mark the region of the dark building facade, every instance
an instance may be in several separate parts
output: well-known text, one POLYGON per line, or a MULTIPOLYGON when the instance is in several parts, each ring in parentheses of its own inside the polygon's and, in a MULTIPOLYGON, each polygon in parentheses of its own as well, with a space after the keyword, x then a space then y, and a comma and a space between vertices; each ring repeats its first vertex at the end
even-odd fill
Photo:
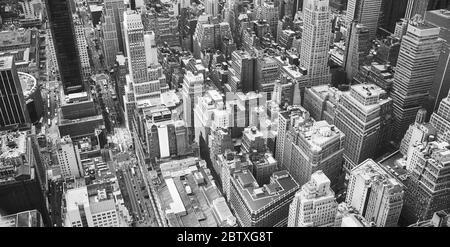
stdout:
POLYGON ((18 127, 22 127, 30 123, 30 118, 28 112, 22 88, 15 65, 15 60, 13 56, 0 57, 0 129, 10 129, 18 127))
POLYGON ((70 9, 69 0, 47 0, 46 3, 48 16, 54 44, 58 66, 65 94, 84 91, 83 81, 82 80, 81 65, 75 37, 74 27, 72 21, 72 15, 70 9))

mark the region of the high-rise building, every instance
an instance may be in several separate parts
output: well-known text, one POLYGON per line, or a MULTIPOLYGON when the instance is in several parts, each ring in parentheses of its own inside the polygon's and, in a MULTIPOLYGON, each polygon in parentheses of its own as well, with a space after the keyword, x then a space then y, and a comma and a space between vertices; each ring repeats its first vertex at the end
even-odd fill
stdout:
POLYGON ((234 151, 228 149, 223 152, 217 156, 217 161, 218 165, 221 169, 220 175, 220 179, 223 193, 225 198, 229 201, 231 193, 231 178, 232 174, 240 172, 244 170, 251 172, 253 172, 253 164, 248 160, 248 155, 244 154, 238 154, 234 151))
POLYGON ((423 18, 425 15, 425 13, 427 10, 429 2, 429 0, 408 0, 405 16, 406 19, 411 19, 417 15, 421 15, 423 18))
POLYGON ((372 0, 368 1, 362 0, 349 0, 347 7, 347 15, 346 17, 348 25, 353 25, 353 22, 357 22, 359 24, 364 25, 368 29, 369 35, 369 39, 371 40, 375 39, 378 27, 382 2, 382 0, 372 0))
POLYGON ((38 210, 30 210, 28 211, 21 212, 14 214, 0 216, 0 227, 44 227, 44 225, 42 217, 38 210))
POLYGON ((290 172, 293 178, 301 185, 307 183, 310 179, 312 174, 318 170, 322 170, 332 182, 331 183, 333 187, 339 189, 342 184, 342 170, 344 147, 344 141, 347 136, 333 125, 328 124, 325 120, 316 122, 312 119, 304 121, 294 124, 293 128, 288 131, 285 137, 285 140, 282 163, 282 167, 290 172))
POLYGON ((59 165, 63 178, 84 178, 84 171, 82 167, 80 155, 80 151, 77 144, 71 141, 70 136, 64 136, 58 144, 57 147, 57 157, 59 165))
POLYGON ((447 98, 442 99, 442 100, 439 106, 438 110, 431 115, 430 123, 437 131, 437 139, 441 141, 443 141, 450 142, 450 91, 449 94, 447 98))
POLYGON ((299 61, 300 61, 300 66, 304 67, 307 71, 308 77, 308 82, 306 86, 312 86, 330 83, 331 79, 330 69, 328 65, 329 50, 331 31, 331 19, 329 11, 329 0, 305 0, 303 3, 304 23, 302 37, 302 43, 299 61))
POLYGON ((369 29, 362 25, 357 22, 350 23, 351 27, 349 37, 347 44, 343 63, 347 77, 347 82, 350 83, 352 82, 353 78, 358 71, 361 65, 363 65, 371 47, 370 38, 370 34, 369 29))
POLYGON ((450 169, 450 145, 446 142, 425 142, 414 147, 411 157, 408 161, 410 169, 410 174, 403 182, 405 185, 405 198, 404 205, 401 216, 402 222, 408 225, 420 221, 431 219, 434 213, 441 210, 450 210, 450 176, 448 176, 450 169))
POLYGON ((310 116, 309 112, 300 106, 291 106, 286 110, 278 113, 278 117, 279 121, 278 125, 276 143, 275 159, 279 162, 280 165, 284 163, 283 157, 285 141, 287 133, 293 126, 299 122, 304 122, 309 120, 310 116))
POLYGON ((235 171, 230 177, 230 195, 229 202, 236 215, 238 222, 241 227, 269 227, 286 226, 288 218, 289 206, 293 199, 295 193, 299 188, 299 186, 286 170, 273 173, 270 179, 270 184, 259 185, 250 171, 246 170, 240 171, 235 171))
POLYGON ((105 64, 108 66, 113 66, 115 62, 118 52, 125 52, 124 46, 122 25, 125 7, 124 5, 124 1, 120 0, 105 0, 104 2, 102 18, 103 18, 102 23, 103 49, 105 53, 105 64))
POLYGON ((350 90, 342 93, 336 112, 335 123, 338 128, 345 134, 344 150, 345 168, 349 171, 358 164, 376 154, 378 148, 384 146, 390 139, 390 133, 392 113, 392 100, 387 95, 385 91, 379 87, 373 84, 360 84, 351 86, 350 90))
POLYGON ((147 81, 147 73, 146 56, 144 44, 144 27, 142 23, 141 15, 139 13, 129 12, 124 13, 124 23, 123 21, 125 37, 126 44, 125 44, 128 57, 128 61, 129 71, 131 78, 135 84, 141 83, 147 81))
POLYGON ((73 17, 73 25, 74 25, 76 41, 78 50, 81 67, 82 77, 83 81, 87 81, 90 78, 91 74, 91 66, 89 61, 88 48, 88 47, 85 34, 84 27, 81 20, 78 15, 74 14, 73 17))
POLYGON ((94 192, 87 186, 77 188, 68 190, 65 195, 64 224, 67 227, 118 227, 120 223, 118 213, 114 199, 108 199, 105 191, 100 190, 100 191, 95 190, 94 192))
POLYGON ((204 77, 202 73, 194 74, 190 71, 187 71, 187 72, 184 76, 182 90, 183 108, 183 112, 184 116, 183 118, 186 123, 186 127, 193 128, 194 126, 194 108, 198 101, 198 98, 202 95, 204 83, 204 77))
POLYGON ((51 225, 48 213, 45 192, 45 186, 46 182, 45 177, 40 177, 39 172, 46 168, 38 167, 41 162, 36 161, 38 157, 34 152, 39 149, 32 146, 37 144, 32 142, 32 137, 26 132, 0 132, 0 208, 2 211, 2 215, 14 214, 25 211, 32 210, 37 210, 41 214, 46 226, 51 225))
POLYGON ((262 132, 258 130, 255 126, 244 128, 242 142, 242 147, 243 151, 247 153, 251 153, 255 151, 258 152, 263 152, 267 149, 266 148, 264 137, 262 132))
POLYGON ((439 28, 423 22, 419 20, 409 22, 407 34, 403 36, 397 66, 395 71, 392 97, 393 101, 393 109, 394 123, 393 127, 394 139, 398 141, 403 137, 409 125, 413 122, 417 112, 422 106, 426 98, 431 87, 438 63, 442 44, 439 38, 439 28))
POLYGON ((320 85, 322 86, 317 86, 306 89, 305 94, 303 107, 310 113, 311 117, 318 121, 324 120, 331 124, 335 124, 335 119, 336 111, 340 96, 343 92, 334 87, 327 85, 320 85))
POLYGON ((253 55, 246 51, 237 50, 232 53, 231 65, 230 63, 228 78, 228 83, 229 89, 225 91, 234 92, 240 91, 245 92, 256 91, 255 78, 255 70, 256 56, 253 55))
POLYGON ((279 7, 275 5, 275 3, 274 2, 264 1, 263 3, 255 8, 256 10, 256 19, 266 20, 268 23, 270 28, 270 32, 272 36, 275 40, 277 36, 277 29, 279 17, 278 9, 279 7))
POLYGON ((82 77, 80 58, 75 37, 75 31, 72 19, 72 13, 70 10, 70 0, 64 0, 54 1, 46 0, 47 14, 49 19, 51 32, 53 39, 59 71, 65 94, 85 91, 82 77))
POLYGON ((229 41, 233 41, 229 23, 225 22, 221 22, 219 23, 217 19, 212 19, 212 17, 208 15, 203 15, 199 17, 193 38, 194 47, 194 51, 193 53, 196 58, 200 58, 200 54, 203 50, 208 49, 212 49, 217 50, 222 48, 224 44, 224 39, 228 39, 229 41))
POLYGON ((353 208, 368 221, 373 222, 379 227, 393 227, 397 226, 403 204, 403 199, 404 195, 403 186, 397 179, 390 176, 381 166, 371 159, 367 159, 351 171, 351 176, 348 187, 346 199, 346 203, 353 208))
POLYGON ((205 13, 214 17, 217 17, 219 13, 219 1, 217 0, 206 0, 205 3, 205 13))
POLYGON ((0 100, 1 98, 0 107, 0 129, 9 129, 17 127, 23 127, 30 124, 31 120, 26 105, 24 93, 17 70, 16 69, 15 60, 13 56, 4 56, 0 58, 0 100))
POLYGON ((340 227, 342 218, 337 214, 338 210, 338 204, 336 201, 334 192, 330 187, 330 179, 320 170, 313 173, 310 180, 302 186, 302 189, 296 193, 293 201, 290 206, 288 222, 288 227, 340 227))
POLYGON ((435 26, 440 28, 440 32, 439 37, 446 41, 445 42, 442 47, 437 68, 425 107, 429 114, 437 110, 438 106, 442 99, 446 97, 450 89, 450 83, 446 83, 450 80, 450 10, 438 10, 430 11, 426 12, 425 17, 425 21, 435 26))
POLYGON ((427 113, 425 109, 420 109, 417 114, 416 119, 414 123, 410 125, 401 142, 399 151, 400 151, 402 155, 406 158, 411 156, 412 149, 414 146, 424 142, 431 136, 436 136, 436 128, 431 124, 425 122, 426 115, 427 113))

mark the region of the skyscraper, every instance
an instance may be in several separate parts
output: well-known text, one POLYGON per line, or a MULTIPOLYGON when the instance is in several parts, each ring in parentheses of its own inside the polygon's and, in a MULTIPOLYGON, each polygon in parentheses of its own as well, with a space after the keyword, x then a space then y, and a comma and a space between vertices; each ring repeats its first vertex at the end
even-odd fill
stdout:
POLYGON ((310 179, 312 174, 318 170, 322 170, 331 181, 333 188, 339 188, 342 184, 342 170, 344 146, 344 141, 345 135, 333 125, 329 125, 326 121, 320 121, 316 122, 311 119, 294 125, 286 134, 284 147, 282 167, 290 172, 293 178, 301 185, 307 183, 310 179))
POLYGON ((425 12, 427 11, 429 0, 408 0, 405 16, 406 19, 412 19, 416 14, 420 15, 423 17, 425 16, 425 12))
POLYGON ((443 141, 450 142, 450 93, 449 91, 449 95, 441 101, 438 110, 431 115, 430 123, 437 131, 437 139, 441 141, 443 141))
POLYGON ((144 28, 142 23, 141 14, 134 12, 127 12, 124 16, 124 30, 125 34, 126 48, 128 56, 128 60, 129 72, 133 81, 135 84, 145 82, 147 79, 147 75, 146 56, 144 44, 144 28))
POLYGON ((450 83, 447 82, 450 81, 450 10, 435 10, 426 12, 425 21, 435 26, 440 28, 440 32, 439 37, 446 41, 443 45, 439 59, 436 72, 434 77, 432 86, 425 107, 430 115, 434 111, 438 108, 440 101, 445 98, 450 89, 450 83))
POLYGON ((350 83, 352 82, 353 78, 358 71, 360 66, 364 64, 364 58, 368 55, 370 48, 370 30, 363 25, 359 24, 355 21, 356 22, 350 23, 351 27, 349 30, 349 36, 348 41, 346 44, 346 54, 344 57, 344 67, 346 72, 347 78, 347 82, 350 83))
POLYGON ((214 17, 217 17, 219 13, 219 9, 218 0, 205 0, 205 13, 214 17))
POLYGON ((378 227, 392 227, 397 226, 403 204, 403 185, 381 168, 381 166, 371 159, 368 159, 363 162, 352 170, 347 192, 346 203, 353 208, 368 221, 374 222, 378 227))
POLYGON ((194 75, 191 71, 187 71, 184 77, 182 90, 183 106, 184 121, 186 122, 186 126, 190 128, 194 128, 194 112, 193 110, 198 101, 198 98, 202 95, 204 79, 203 74, 199 73, 194 75))
POLYGON ((124 5, 124 1, 120 0, 105 0, 104 2, 102 19, 103 18, 102 24, 103 40, 103 50, 105 53, 105 64, 108 66, 113 66, 115 62, 117 54, 120 50, 123 54, 125 51, 123 43, 122 29, 123 15, 125 9, 124 5))
POLYGON ((288 221, 288 227, 337 227, 341 225, 341 218, 337 215, 338 209, 338 204, 336 201, 334 192, 330 187, 330 181, 326 175, 321 171, 317 171, 311 175, 311 179, 307 183, 303 185, 301 190, 296 193, 292 203, 290 205, 288 221))
POLYGON ((0 58, 0 125, 0 129, 5 129, 17 127, 22 127, 28 123, 30 123, 30 117, 27 108, 22 87, 16 68, 14 56, 4 56, 0 58))
POLYGON ((409 125, 413 122, 417 112, 422 106, 426 98, 431 87, 433 78, 437 67, 442 43, 439 37, 439 28, 423 22, 420 19, 411 21, 408 26, 407 34, 403 36, 402 42, 394 78, 394 83, 392 96, 393 100, 394 125, 393 126, 394 139, 398 141, 403 137, 409 125))
POLYGON ((72 142, 70 136, 64 136, 61 140, 57 145, 57 156, 60 169, 62 173, 63 178, 84 178, 84 173, 81 162, 80 153, 79 149, 77 144, 72 142))
POLYGON ((72 14, 70 10, 69 0, 60 0, 56 1, 46 0, 47 12, 53 39, 59 71, 65 94, 74 93, 84 91, 84 84, 82 78, 81 65, 75 37, 75 32, 72 20, 72 14))
POLYGON ((411 159, 408 160, 410 169, 410 174, 403 182, 405 185, 405 197, 404 208, 401 215, 402 221, 408 225, 418 221, 431 219, 433 213, 442 210, 450 210, 450 176, 448 176, 450 169, 450 145, 446 142, 425 142, 418 145, 413 149, 411 159))
POLYGON ((382 0, 349 0, 347 7, 347 15, 346 17, 348 25, 352 25, 354 21, 359 24, 363 25, 367 28, 369 32, 369 36, 370 40, 376 39, 376 35, 380 16, 380 12, 382 0))
POLYGON ((372 157, 376 153, 378 148, 383 146, 389 139, 389 135, 391 124, 390 120, 392 113, 392 101, 384 90, 374 84, 359 84, 351 86, 349 91, 342 93, 336 112, 335 123, 338 128, 345 134, 344 150, 345 168, 349 171, 358 164, 368 158, 372 157))
POLYGON ((306 86, 312 86, 330 83, 331 79, 330 69, 328 66, 329 49, 331 32, 331 22, 329 10, 329 0, 305 0, 303 4, 304 22, 302 37, 302 43, 299 64, 307 70, 308 78, 308 82, 306 86))

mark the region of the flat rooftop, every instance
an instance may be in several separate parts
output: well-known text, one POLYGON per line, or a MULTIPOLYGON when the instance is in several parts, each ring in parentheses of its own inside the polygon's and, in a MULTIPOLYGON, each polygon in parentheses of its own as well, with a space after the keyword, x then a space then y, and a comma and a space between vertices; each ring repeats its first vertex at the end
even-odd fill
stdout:
POLYGON ((255 212, 260 210, 267 205, 277 203, 278 199, 284 194, 290 191, 294 190, 298 190, 300 188, 296 181, 293 179, 287 171, 280 171, 273 173, 272 178, 273 182, 267 185, 260 187, 251 172, 247 170, 243 170, 233 174, 232 178, 232 183, 235 183, 239 192, 244 199, 244 201, 251 210, 255 212))
POLYGON ((31 211, 26 211, 15 214, 3 216, 0 216, 0 227, 43 227, 43 224, 41 214, 36 210, 29 210, 31 211))
POLYGON ((326 121, 318 121, 310 125, 302 125, 296 129, 299 134, 306 140, 310 147, 313 152, 321 152, 323 147, 333 142, 340 142, 340 140, 345 135, 338 128, 333 125, 328 124, 326 121))
POLYGON ((8 70, 12 68, 13 62, 13 56, 11 55, 7 56, 1 56, 0 59, 0 70, 8 70))
POLYGON ((1 137, 0 138, 0 144, 1 148, 0 161, 3 164, 4 161, 11 158, 17 158, 26 153, 27 133, 25 132, 0 132, 1 137))
POLYGON ((17 46, 30 44, 31 42, 31 29, 21 29, 17 30, 9 31, 4 31, 0 32, 0 48, 12 46, 17 46))

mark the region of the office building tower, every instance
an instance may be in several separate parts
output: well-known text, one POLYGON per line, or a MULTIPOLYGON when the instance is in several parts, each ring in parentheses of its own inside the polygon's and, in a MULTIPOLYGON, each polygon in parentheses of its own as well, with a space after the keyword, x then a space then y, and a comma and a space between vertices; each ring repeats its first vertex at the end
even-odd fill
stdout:
POLYGON ((339 103, 337 107, 335 122, 336 126, 345 134, 346 138, 344 149, 345 168, 349 171, 366 159, 372 157, 378 152, 378 148, 386 144, 390 139, 390 133, 392 113, 392 100, 387 95, 385 91, 379 87, 373 84, 358 84, 351 87, 349 91, 342 93, 339 103))
POLYGON ((217 156, 218 167, 221 167, 220 178, 223 193, 225 198, 229 201, 231 193, 231 178, 232 174, 242 172, 243 170, 248 171, 252 173, 253 171, 253 164, 249 160, 247 154, 239 154, 229 149, 223 152, 217 156))
POLYGON ((286 226, 289 209, 289 205, 292 201, 295 193, 299 188, 298 184, 290 175, 287 171, 280 171, 273 173, 270 179, 270 184, 259 185, 250 171, 246 170, 241 170, 232 174, 230 180, 230 197, 229 202, 236 215, 238 222, 241 227, 271 227, 286 226))
POLYGON ((262 132, 257 129, 257 128, 253 126, 254 127, 249 127, 244 129, 243 133, 242 142, 242 150, 247 153, 251 153, 255 151, 258 152, 264 152, 266 149, 265 140, 262 132))
POLYGON ((261 20, 266 20, 269 25, 270 29, 270 33, 275 40, 277 36, 277 28, 279 17, 278 8, 280 7, 276 6, 274 2, 265 1, 260 5, 255 8, 256 10, 256 19, 261 20))
POLYGON ((225 38, 230 41, 234 41, 233 40, 230 28, 230 24, 226 22, 221 22, 219 23, 217 19, 212 19, 212 17, 208 15, 203 15, 199 17, 193 38, 194 47, 194 51, 193 53, 196 58, 200 58, 200 53, 206 49, 220 50, 223 46, 225 38))
POLYGON ((129 72, 134 84, 142 83, 147 81, 147 73, 146 56, 144 44, 144 28, 142 22, 141 15, 137 13, 129 12, 124 14, 124 22, 125 44, 128 56, 128 60, 129 72))
POLYGON ((206 0, 205 3, 205 13, 214 17, 217 17, 219 13, 219 4, 218 0, 206 0))
POLYGON ((362 25, 355 22, 350 23, 351 27, 349 33, 349 37, 345 51, 344 61, 343 62, 345 70, 347 77, 347 82, 351 83, 355 75, 359 70, 360 66, 364 64, 366 57, 369 53, 371 47, 370 38, 370 34, 369 29, 362 25))
POLYGON ((0 98, 2 99, 0 105, 0 129, 9 129, 19 127, 23 127, 30 124, 30 117, 28 112, 22 87, 17 70, 16 69, 15 60, 13 56, 4 56, 0 58, 0 98))
POLYGON ((377 31, 379 22, 382 0, 372 0, 368 1, 362 0, 349 0, 347 7, 347 14, 346 19, 348 24, 352 25, 354 21, 361 25, 363 25, 368 29, 369 33, 369 37, 370 41, 376 38, 377 31))
POLYGON ((193 110, 198 101, 198 97, 202 96, 203 91, 204 77, 202 73, 194 74, 190 71, 187 71, 184 77, 183 82, 182 90, 183 108, 183 118, 186 123, 186 127, 193 128, 194 126, 194 112, 193 110))
POLYGON ((436 127, 437 135, 437 139, 441 141, 443 141, 450 142, 450 111, 449 113, 450 107, 450 93, 449 91, 449 95, 441 101, 438 110, 431 115, 430 123, 435 129, 436 127))
POLYGON ((439 28, 433 26, 425 23, 420 20, 413 20, 408 26, 407 34, 403 37, 394 77, 394 81, 392 97, 393 101, 394 124, 393 126, 394 140, 401 140, 409 125, 413 122, 417 112, 423 105, 431 87, 438 63, 442 44, 439 38, 439 28))
POLYGON ((417 15, 421 15, 419 16, 424 17, 428 7, 429 1, 430 0, 408 0, 405 16, 406 19, 412 19, 417 15))
POLYGON ((317 86, 306 89, 305 93, 304 102, 304 107, 310 114, 312 118, 318 121, 324 120, 333 125, 335 122, 336 111, 340 96, 343 92, 335 88, 328 85, 320 85, 322 86, 317 86))
POLYGON ((0 135, 0 196, 0 208, 2 211, 2 215, 8 215, 30 210, 37 210, 41 214, 46 226, 51 225, 48 213, 45 192, 45 186, 46 182, 45 177, 40 176, 39 172, 43 170, 36 159, 35 148, 33 148, 34 143, 31 136, 26 132, 1 132, 0 135))
POLYGON ((382 3, 381 10, 381 14, 379 20, 379 27, 392 33, 394 33, 396 22, 405 16, 406 9, 408 2, 408 0, 383 0, 382 3))
POLYGON ((337 227, 341 226, 341 219, 337 213, 338 211, 338 204, 336 201, 334 192, 330 187, 330 181, 326 175, 320 170, 313 173, 310 180, 305 184, 302 187, 300 191, 296 192, 295 196, 289 210, 288 227, 337 227))
POLYGON ((404 157, 405 158, 411 156, 412 149, 414 146, 422 143, 432 136, 436 137, 436 128, 430 123, 426 123, 425 120, 427 114, 426 110, 422 108, 417 112, 416 119, 414 123, 410 125, 402 140, 400 144, 400 148, 399 150, 404 157))
POLYGON ((450 11, 442 9, 443 10, 435 10, 426 12, 425 17, 425 21, 435 26, 440 28, 440 32, 439 37, 445 41, 442 48, 440 52, 439 60, 433 81, 425 107, 429 114, 436 111, 442 99, 446 97, 450 89, 450 83, 447 82, 450 81, 450 11))
POLYGON ((92 190, 89 185, 68 190, 65 194, 65 206, 63 219, 65 227, 118 227, 120 223, 115 201, 107 196, 105 190, 92 190))
POLYGON ((255 79, 255 70, 256 56, 246 51, 237 50, 232 53, 231 65, 228 69, 229 71, 228 78, 229 90, 226 85, 226 91, 233 92, 241 91, 242 92, 248 92, 256 90, 255 79))
POLYGON ((368 221, 373 222, 379 227, 396 227, 402 210, 404 193, 403 186, 397 179, 392 177, 377 163, 371 159, 367 159, 351 171, 351 175, 347 191, 346 202, 349 206, 353 207, 356 211, 368 221))
POLYGON ((270 178, 274 172, 276 172, 278 169, 277 165, 277 161, 275 160, 270 152, 265 153, 263 152, 253 152, 249 154, 249 160, 252 166, 253 166, 252 171, 253 175, 256 180, 258 184, 269 184, 270 182, 270 178))
POLYGON ((59 71, 65 94, 79 92, 85 90, 82 78, 81 66, 79 53, 77 49, 74 26, 72 20, 72 14, 69 5, 70 0, 50 1, 46 0, 47 13, 49 20, 51 32, 53 39, 59 71))
POLYGON ((312 118, 303 122, 299 122, 298 124, 294 124, 293 128, 288 131, 285 138, 282 167, 290 172, 293 178, 301 185, 307 183, 310 179, 312 174, 318 170, 322 170, 331 181, 332 188, 340 188, 342 185, 342 170, 344 147, 346 136, 338 129, 333 125, 328 124, 326 121, 321 121, 315 122, 312 118))
POLYGON ((78 15, 74 14, 73 17, 73 23, 75 31, 75 34, 78 51, 81 67, 82 77, 83 81, 88 81, 91 75, 91 67, 88 52, 88 47, 85 34, 84 27, 81 20, 78 15))
POLYGON ((64 136, 58 144, 57 147, 57 157, 59 165, 63 178, 84 178, 84 173, 83 168, 81 162, 80 151, 77 144, 73 142, 70 136, 64 136))
POLYGON ((404 205, 401 216, 402 222, 408 225, 420 221, 431 219, 434 213, 441 210, 450 210, 450 176, 448 176, 450 169, 450 148, 448 142, 426 142, 416 146, 412 152, 412 156, 409 162, 411 167, 409 176, 403 182, 405 185, 405 197, 404 205))
POLYGON ((115 82, 115 88, 120 104, 121 108, 124 109, 124 101, 123 97, 125 96, 126 78, 127 73, 128 75, 128 70, 127 59, 125 56, 121 55, 117 55, 115 64, 114 69, 114 74, 113 74, 115 82))
POLYGON ((254 73, 255 81, 255 90, 258 90, 260 92, 266 92, 267 94, 268 100, 270 100, 275 86, 275 81, 279 79, 280 73, 278 64, 276 60, 270 56, 264 54, 256 59, 255 64, 255 69, 254 73))
POLYGON ((172 9, 163 9, 156 11, 153 8, 149 10, 144 10, 141 14, 145 32, 149 32, 153 31, 155 34, 155 40, 157 45, 164 45, 166 44, 170 47, 175 47, 180 46, 180 43, 178 27, 178 14, 172 9))
POLYGON ((125 51, 124 46, 122 25, 125 8, 124 1, 120 0, 105 0, 104 3, 102 17, 103 18, 101 26, 102 30, 103 42, 103 50, 105 54, 105 64, 108 66, 113 66, 116 59, 116 55, 120 52, 124 53, 125 51))
MULTIPOLYGON (((211 163, 214 170, 217 174, 221 174, 223 168, 223 164, 219 164, 219 157, 227 151, 225 150, 233 150, 234 148, 231 137, 231 133, 227 129, 219 128, 211 129, 211 132, 209 136, 204 138, 208 139, 209 154, 209 158, 211 163)), ((207 163, 209 159, 205 159, 207 163)))
POLYGON ((328 65, 329 50, 331 31, 331 23, 329 9, 329 0, 307 0, 303 2, 304 23, 302 37, 302 43, 299 61, 300 61, 300 66, 306 68, 308 77, 307 87, 331 83, 331 78, 330 69, 328 65))
POLYGON ((285 141, 287 133, 297 122, 304 122, 309 120, 310 116, 309 112, 300 106, 290 106, 284 111, 279 112, 278 117, 278 122, 279 120, 277 132, 275 158, 280 164, 284 163, 283 157, 285 141))

